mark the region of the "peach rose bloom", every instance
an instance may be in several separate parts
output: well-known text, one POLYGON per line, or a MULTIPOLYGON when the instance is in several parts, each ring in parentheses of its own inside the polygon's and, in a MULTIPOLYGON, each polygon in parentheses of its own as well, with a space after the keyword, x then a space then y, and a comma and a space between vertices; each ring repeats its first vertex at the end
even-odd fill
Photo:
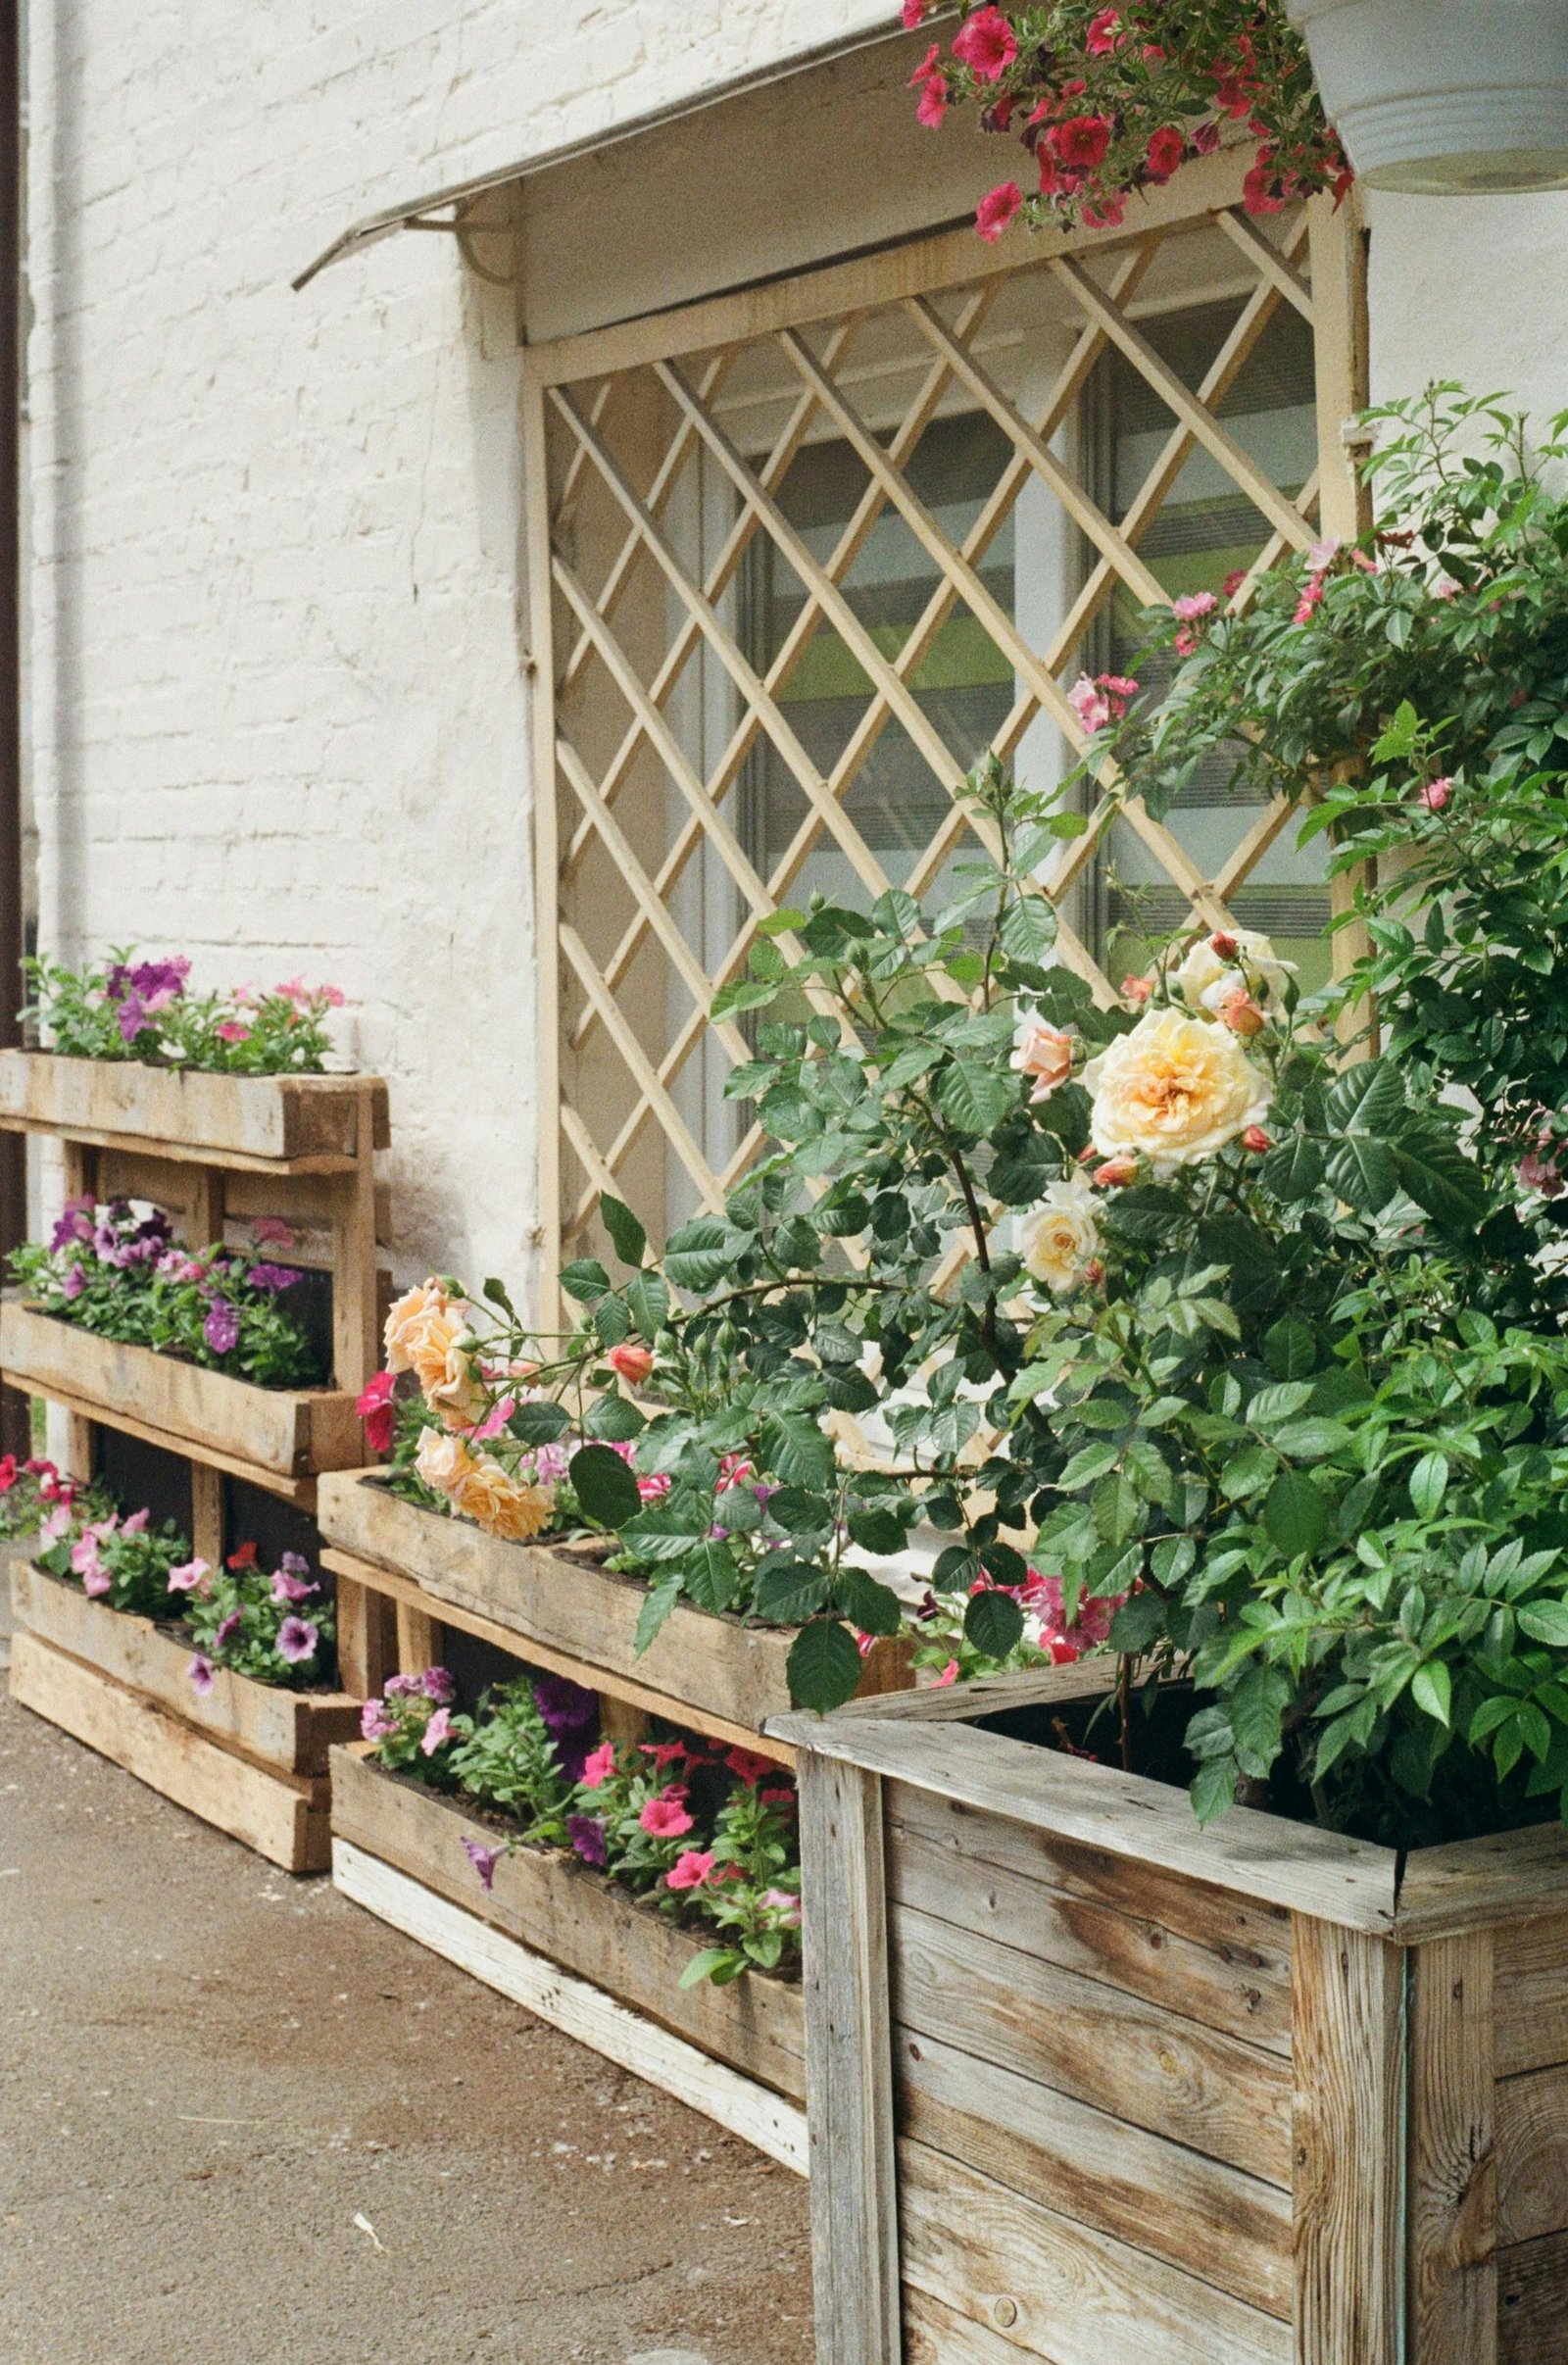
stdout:
POLYGON ((554 1490, 521 1483, 491 1457, 482 1455, 474 1458, 453 1492, 454 1507, 487 1532, 505 1540, 525 1540, 537 1536, 549 1526, 555 1510, 554 1490))
POLYGON ((1066 1295, 1085 1284, 1098 1245, 1098 1207, 1093 1194, 1077 1176, 1050 1185, 1036 1213, 1029 1220, 1023 1237, 1022 1254, 1027 1270, 1055 1294, 1066 1295))
POLYGON ((1021 1023, 1010 1061, 1011 1068, 1035 1080, 1029 1099, 1032 1106, 1043 1102, 1071 1076, 1075 1045, 1073 1034, 1033 1018, 1021 1023))
POLYGON ((432 1278, 406 1295, 390 1310, 385 1329, 386 1365, 392 1372, 415 1371, 427 1402, 449 1427, 465 1427, 481 1418, 486 1401, 468 1354, 467 1307, 464 1302, 452 1302, 443 1283, 432 1278))
POLYGON ((421 1482, 435 1492, 452 1496, 474 1467, 474 1458, 459 1437, 426 1427, 421 1433, 415 1463, 416 1472, 421 1482))
POLYGON ((1144 1156, 1171 1167, 1194 1163, 1210 1157, 1267 1114, 1272 1092, 1267 1077, 1250 1062, 1236 1037, 1223 1027, 1169 1009, 1150 1011, 1088 1065, 1083 1080, 1094 1096, 1090 1129, 1098 1150, 1108 1155, 1144 1156))
POLYGON ((483 1418, 488 1401, 465 1347, 455 1342, 449 1345, 439 1365, 435 1360, 434 1346, 415 1363, 428 1404, 449 1429, 468 1429, 483 1418))

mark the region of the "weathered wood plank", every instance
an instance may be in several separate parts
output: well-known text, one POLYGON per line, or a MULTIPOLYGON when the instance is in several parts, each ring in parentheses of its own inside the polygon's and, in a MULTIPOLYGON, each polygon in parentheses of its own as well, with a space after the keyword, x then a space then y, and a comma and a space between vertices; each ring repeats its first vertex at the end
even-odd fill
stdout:
MULTIPOLYGON (((953 2310, 957 2319, 1002 2334, 1010 2350, 1061 2365, 1291 2365, 1289 2327, 1147 2253, 1023 2199, 977 2173, 909 2141, 899 2144, 906 2281, 917 2291, 953 2310)), ((1346 2350, 1333 2365, 1367 2365, 1358 2353, 1346 2350)), ((925 2351, 947 2365, 946 2348, 925 2351)), ((1210 2240, 1223 2242, 1224 2229, 1216 2226, 1210 2240)))
POLYGON ((1290 2045, 1289 1924, 1243 1932, 1236 1925, 1265 1918, 1218 1893, 1164 1880, 1134 1865, 1057 1844, 1029 1848, 1030 1836, 1015 1825, 987 1825, 967 1816, 977 1854, 962 1851, 963 1826, 955 1817, 951 1843, 924 1836, 912 1823, 940 1803, 893 1785, 889 1798, 888 1860, 890 1897, 899 1903, 1020 1947, 1030 1955, 1127 1992, 1284 2056, 1290 2045), (1029 1869, 987 1859, 987 1848, 996 1836, 1014 1842, 1029 1869), (914 1802, 911 1824, 903 1823, 900 1810, 904 1800, 914 1802), (1269 1951, 1245 1939, 1263 1938, 1269 1951))
POLYGON ((405 1573, 435 1599, 506 1628, 523 1644, 543 1645, 635 1681, 649 1691, 721 1718, 754 1735, 790 1701, 784 1665, 794 1637, 789 1630, 756 1627, 680 1603, 651 1648, 638 1655, 634 1638, 647 1588, 636 1579, 612 1573, 595 1558, 496 1539, 465 1521, 428 1512, 396 1497, 381 1483, 337 1474, 321 1486, 318 1507, 323 1538, 362 1560, 405 1573))
POLYGON ((47 1131, 105 1144, 154 1143, 168 1156, 289 1162, 353 1162, 358 1151, 358 1094, 368 1090, 372 1099, 376 1147, 385 1147, 388 1134, 386 1086, 380 1079, 338 1076, 237 1076, 161 1068, 138 1061, 98 1060, 10 1049, 0 1054, 0 1128, 47 1131))
MULTIPOLYGON (((909 1716, 787 1716, 770 1722, 769 1737, 1082 1845, 1145 1862, 1246 1897, 1381 1935, 1394 1925, 1397 1858, 1393 1850, 1237 1806, 1207 1829, 1199 1827, 1185 1791, 964 1725, 924 1720, 909 1716)), ((1001 1705, 1000 1687, 989 1696, 992 1710, 1001 1705)))
POLYGON ((893 2051, 900 2133, 958 2160, 1024 2197, 1154 2255, 1279 2318, 1289 2319, 1294 2302, 1291 2201, 1288 2193, 991 2063, 934 2038, 896 2028, 893 2051), (1222 2225, 1225 2240, 1216 2245, 1213 2231, 1222 2225))
POLYGON ((1402 2173, 1405 2144, 1405 2030, 1404 1958, 1400 1949, 1359 1932, 1302 1916, 1294 1929, 1295 2194, 1298 2289, 1295 2331, 1298 2365, 1403 2365, 1405 2244, 1402 2173))
POLYGON ((1482 1927, 1516 1923, 1527 1917, 1560 1912, 1563 1896, 1568 1893, 1568 1828, 1556 1817, 1550 1822, 1444 1847, 1420 1849, 1409 1855, 1393 1933, 1410 1945, 1482 1927))
POLYGON ((332 1851, 333 1882, 340 1892, 400 1931, 627 2071, 672 2095, 797 2173, 807 2172, 807 2129, 800 2108, 725 2065, 500 1931, 346 1841, 336 1840, 332 1851))
POLYGON ((337 1648, 340 1677, 348 1693, 364 1700, 380 1694, 388 1676, 398 1671, 398 1651, 393 1601, 334 1564, 333 1554, 322 1553, 323 1565, 335 1574, 337 1648))
POLYGON ((898 2177, 896 2172, 880 1785, 874 1778, 829 1762, 808 1759, 801 1768, 804 1964, 810 2085, 810 2173, 816 2365, 901 2365, 898 2177))
MULTIPOLYGON (((388 1610, 405 1603, 442 1626, 465 1632, 534 1666, 562 1675, 623 1704, 628 1716, 643 1713, 689 1726, 731 1744, 757 1749, 760 1737, 752 1728, 664 1694, 583 1655, 519 1636, 515 1630, 445 1601, 437 1601, 416 1581, 330 1546, 321 1551, 322 1566, 335 1573, 339 1585, 383 1601, 388 1610)), ((762 1750, 787 1768, 795 1765, 796 1753, 784 1745, 768 1741, 762 1750)), ((394 1671, 395 1650, 387 1645, 386 1672, 394 1671)), ((382 1677, 371 1688, 379 1691, 382 1677)))
POLYGON ((1291 2073, 1277 2056, 1018 1950, 904 1907, 893 1919, 892 1991, 895 2019, 920 2034, 940 2038, 966 2051, 1287 2190, 1291 2184, 1291 2073))
POLYGON ((461 1804, 387 1774, 352 1748, 332 1753, 332 1834, 418 1881, 422 1886, 606 1991, 748 2075, 797 2100, 805 2099, 804 2006, 798 1986, 750 1974, 729 1988, 679 1988, 680 1975, 704 1943, 583 1867, 544 1849, 519 1849, 496 1862, 493 1891, 486 1895, 462 1846, 465 1835, 488 1842, 495 1836, 461 1804))
POLYGON ((13 1300, 0 1306, 0 1366, 12 1383, 82 1405, 114 1426, 122 1415, 169 1438, 199 1440, 216 1453, 289 1478, 324 1469, 354 1467, 363 1456, 363 1437, 352 1395, 330 1390, 271 1390, 143 1348, 111 1341, 13 1300))
POLYGON ((1499 1925, 1494 1930, 1495 2064, 1498 2075, 1504 2077, 1568 2061, 1568 1913, 1540 1915, 1526 1921, 1499 1925))
POLYGON ((1568 2065, 1557 2066, 1499 2080, 1496 2087, 1497 2202, 1498 2238, 1505 2245, 1568 2231, 1568 2065))
POLYGON ((1498 2261, 1499 2310, 1498 2339, 1499 2365, 1568 2365, 1568 2238, 1560 2234, 1501 2250, 1498 2261))
POLYGON ((329 1747, 358 1736, 358 1702, 343 1693, 293 1693, 218 1667, 210 1693, 197 1694, 188 1677, 193 1646, 162 1631, 148 1619, 112 1608, 23 1560, 11 1562, 12 1606, 19 1625, 129 1689, 144 1694, 175 1716, 273 1771, 325 1775, 329 1747))
POLYGON ((1495 2365, 1498 2312, 1496 2262, 1496 2159, 1494 2131, 1493 1946, 1490 1932, 1433 1942, 1409 1956, 1410 2006, 1408 2219, 1410 2365, 1495 2365))
POLYGON ((242 1757, 151 1701, 23 1630, 12 1639, 11 1697, 136 1776, 154 1790, 291 1872, 324 1871, 330 1854, 326 1781, 268 1770, 242 1757))

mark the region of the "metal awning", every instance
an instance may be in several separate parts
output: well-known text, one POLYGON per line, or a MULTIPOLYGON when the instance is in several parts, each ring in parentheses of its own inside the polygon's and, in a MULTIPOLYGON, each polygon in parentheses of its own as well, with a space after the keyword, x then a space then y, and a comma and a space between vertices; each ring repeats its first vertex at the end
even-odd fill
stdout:
POLYGON ((404 229, 456 233, 474 203, 486 193, 548 169, 635 138, 741 96, 898 37, 903 26, 896 21, 796 53, 771 68, 748 73, 596 134, 524 157, 493 171, 374 213, 350 225, 292 280, 294 290, 301 290, 329 266, 404 229))

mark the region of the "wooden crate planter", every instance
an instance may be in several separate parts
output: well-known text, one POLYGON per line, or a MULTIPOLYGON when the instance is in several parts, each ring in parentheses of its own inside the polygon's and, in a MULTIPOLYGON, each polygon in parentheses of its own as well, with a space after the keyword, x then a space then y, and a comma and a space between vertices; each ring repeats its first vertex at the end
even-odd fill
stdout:
POLYGON ((12 1567, 13 1640, 11 1695, 171 1798, 293 1873, 323 1871, 329 1862, 328 1751, 358 1730, 359 1704, 343 1693, 291 1693, 220 1668, 209 1695, 197 1695, 188 1677, 192 1647, 143 1618, 113 1609, 33 1566, 18 1560, 12 1567))
POLYGON ((235 1467, 261 1481, 294 1481, 323 1469, 354 1466, 364 1450, 353 1394, 334 1390, 272 1390, 139 1346, 111 1341, 24 1303, 13 1301, 0 1306, 0 1366, 10 1383, 176 1450, 199 1448, 221 1466, 235 1467))
POLYGON ((982 1717, 1082 1695, 1104 1677, 1079 1667, 783 1721, 801 1759, 817 2365, 1564 2365, 1568 2357, 1568 1834, 1557 1824, 1398 1857, 1390 1850, 1240 1809, 1202 1832, 1183 1792, 985 1730, 982 1717))
MULTIPOLYGON (((321 1479, 318 1514, 331 1564, 343 1576, 373 1586, 378 1568, 417 1588, 432 1618, 467 1624, 526 1657, 699 1730, 733 1739, 756 1739, 768 1718, 788 1711, 790 1698, 785 1671, 793 1631, 752 1626, 682 1602, 646 1652, 637 1655, 634 1634, 648 1589, 637 1579, 612 1572, 592 1555, 499 1540, 462 1520, 431 1513, 402 1499, 375 1477, 333 1475, 321 1479)), ((874 1659, 869 1681, 880 1688, 905 1688, 910 1680, 906 1655, 882 1651, 874 1659)))
POLYGON ((681 1972, 704 1942, 592 1871, 547 1849, 522 1848, 497 1862, 492 1891, 484 1892, 463 1848, 463 1837, 491 1837, 472 1809, 385 1771, 355 1747, 332 1751, 332 1825, 335 1878, 345 1893, 579 2037, 793 2165, 804 2165, 804 2012, 799 1985, 751 1973, 727 1988, 678 1986, 681 1972))
POLYGON ((0 1129, 46 1133, 85 1144, 156 1146, 168 1156, 224 1165, 289 1166, 298 1171, 327 1171, 355 1166, 361 1155, 361 1110, 368 1092, 376 1148, 388 1146, 386 1086, 378 1080, 340 1076, 237 1076, 165 1068, 139 1061, 97 1060, 35 1051, 0 1051, 0 1129))

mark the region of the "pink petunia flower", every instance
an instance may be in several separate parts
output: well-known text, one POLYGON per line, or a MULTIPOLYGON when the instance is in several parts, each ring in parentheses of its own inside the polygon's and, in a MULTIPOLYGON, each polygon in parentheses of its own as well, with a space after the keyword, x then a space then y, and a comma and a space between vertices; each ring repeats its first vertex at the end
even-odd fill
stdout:
POLYGON ((713 1870, 715 1856, 710 1852, 688 1848, 681 1854, 665 1877, 667 1889, 676 1892, 689 1891, 705 1886, 713 1870))
POLYGON ((984 242, 995 244, 1018 215, 1023 203, 1022 193, 1016 181, 1008 181, 991 190, 980 200, 976 214, 976 231, 984 242))
POLYGON ((968 20, 954 39, 952 47, 954 57, 980 80, 998 80, 1018 55, 1018 43, 1012 27, 997 6, 985 6, 968 20))
POLYGON ((585 1759, 582 1777, 583 1787, 596 1790, 612 1777, 615 1770, 615 1750, 613 1745, 607 1740, 585 1759))
POLYGON ((319 1639, 318 1629, 310 1621, 294 1616, 283 1619, 278 1630, 275 1646, 278 1656, 290 1664, 304 1664, 316 1654, 319 1639))
POLYGON ((959 1665, 956 1657, 949 1660, 945 1666, 935 1679, 932 1688, 945 1688, 956 1684, 959 1671, 959 1665))
POLYGON ((682 1836, 694 1827, 694 1820, 675 1795, 667 1794, 651 1800, 643 1808, 639 1816, 640 1827, 650 1835, 659 1838, 674 1838, 682 1836))
POLYGON ((199 1651, 193 1655, 187 1671, 192 1685, 197 1694, 204 1697, 211 1693, 215 1685, 215 1670, 211 1661, 204 1653, 199 1651))
POLYGON ((419 1742, 420 1752, 429 1757, 433 1756, 437 1749, 454 1738, 452 1714, 448 1707, 437 1707, 429 1718, 419 1742))
POLYGON ((172 1593, 178 1592, 191 1593, 205 1590, 204 1580, 211 1574, 210 1564, 198 1557, 170 1570, 167 1589, 172 1593))

